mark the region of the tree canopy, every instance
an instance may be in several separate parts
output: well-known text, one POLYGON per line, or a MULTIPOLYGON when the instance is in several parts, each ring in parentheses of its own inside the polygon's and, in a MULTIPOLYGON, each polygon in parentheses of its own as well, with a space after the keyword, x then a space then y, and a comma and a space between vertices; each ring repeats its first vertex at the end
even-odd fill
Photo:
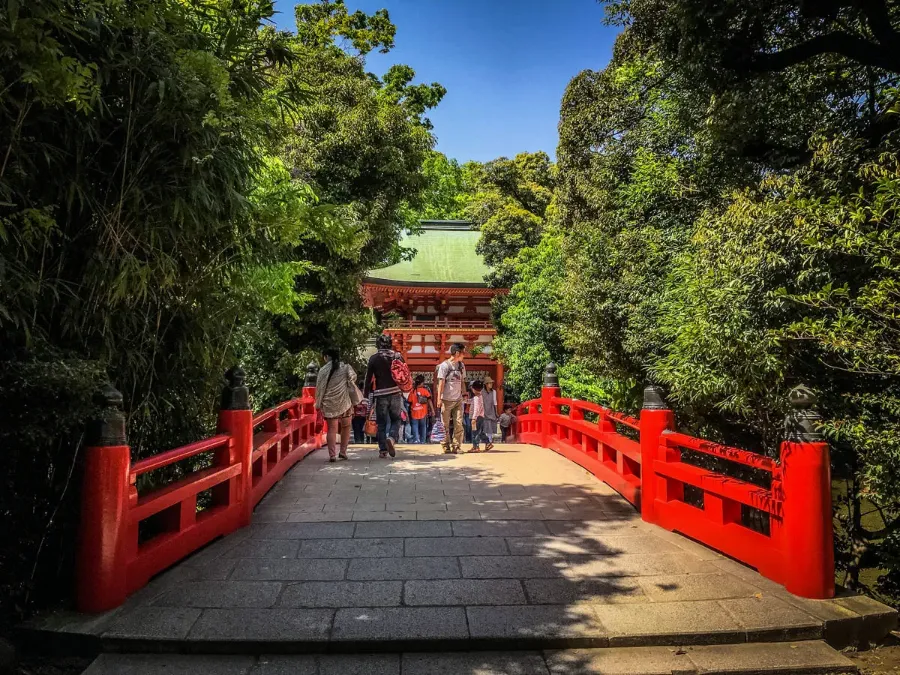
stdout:
POLYGON ((711 439, 776 455, 790 388, 804 383, 817 392, 834 461, 839 581, 895 601, 900 594, 900 458, 897 353, 897 224, 894 186, 898 179, 897 54, 898 6, 886 1, 854 2, 606 0, 607 20, 622 27, 611 61, 602 71, 587 70, 573 77, 562 100, 557 162, 534 200, 512 161, 498 160, 480 196, 467 208, 483 231, 481 248, 494 267, 493 281, 512 289, 498 305, 497 353, 510 368, 508 381, 527 396, 538 393, 543 362, 556 360, 567 392, 622 409, 637 410, 641 388, 649 382, 664 385, 680 427, 711 439))
POLYGON ((365 54, 392 48, 396 31, 386 10, 350 13, 341 0, 326 0, 296 7, 297 31, 275 29, 273 1, 185 2, 181 0, 50 0, 0 3, 0 258, 0 399, 5 413, 0 435, 5 450, 0 533, 17 554, 0 560, 3 620, 65 596, 70 574, 83 427, 91 412, 91 391, 108 378, 124 393, 130 442, 136 458, 203 437, 212 431, 222 372, 238 361, 246 367, 256 407, 293 395, 313 350, 336 344, 350 361, 373 325, 357 291, 365 270, 399 257, 404 215, 419 206, 426 183, 421 172, 434 144, 426 114, 446 91, 438 84, 416 84, 412 69, 399 64, 380 77, 365 71, 365 54))

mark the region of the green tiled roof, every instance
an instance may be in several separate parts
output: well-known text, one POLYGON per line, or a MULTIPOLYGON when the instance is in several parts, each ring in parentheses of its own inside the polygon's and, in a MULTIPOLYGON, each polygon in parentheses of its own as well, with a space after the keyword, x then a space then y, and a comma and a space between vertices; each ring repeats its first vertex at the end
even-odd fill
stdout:
POLYGON ((380 269, 372 270, 369 274, 367 281, 401 285, 428 285, 485 286, 484 277, 489 270, 482 257, 474 252, 481 232, 470 229, 470 224, 463 221, 423 221, 421 234, 405 235, 401 242, 404 247, 415 249, 416 253, 413 259, 380 269))

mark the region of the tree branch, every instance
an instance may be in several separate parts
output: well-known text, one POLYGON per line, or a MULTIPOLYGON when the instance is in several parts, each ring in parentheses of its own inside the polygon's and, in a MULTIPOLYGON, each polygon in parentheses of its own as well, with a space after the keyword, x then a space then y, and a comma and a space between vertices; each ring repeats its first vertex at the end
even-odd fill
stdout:
POLYGON ((880 45, 843 32, 834 32, 823 35, 817 36, 807 41, 774 53, 756 53, 748 59, 734 59, 734 67, 738 70, 753 72, 776 72, 824 54, 839 54, 857 63, 900 73, 900 54, 884 48, 880 45))
POLYGON ((882 529, 875 531, 865 531, 865 538, 870 541, 879 540, 884 538, 900 529, 900 517, 897 518, 889 522, 881 508, 876 505, 876 507, 885 525, 882 529))
POLYGON ((885 50, 896 53, 900 48, 900 35, 892 28, 890 13, 884 0, 850 0, 850 4, 854 5, 865 15, 869 28, 876 39, 885 50))

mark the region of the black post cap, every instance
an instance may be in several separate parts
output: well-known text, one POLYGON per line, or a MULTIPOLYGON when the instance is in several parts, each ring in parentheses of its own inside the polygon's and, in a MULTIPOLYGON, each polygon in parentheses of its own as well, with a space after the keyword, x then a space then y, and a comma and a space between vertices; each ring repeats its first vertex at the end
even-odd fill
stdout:
POLYGON ((227 371, 224 375, 225 384, 222 391, 220 407, 221 410, 250 410, 249 391, 245 384, 245 373, 240 366, 234 366, 227 371))
POLYGON ((821 430, 821 415, 812 408, 818 400, 815 393, 803 384, 791 390, 788 398, 793 409, 785 417, 785 439, 792 442, 819 442, 825 440, 821 430))
POLYGON ((648 385, 643 392, 643 403, 642 408, 646 410, 669 410, 668 406, 665 400, 663 391, 661 387, 654 385, 648 385))
POLYGON ((93 396, 94 403, 100 408, 99 415, 92 420, 89 426, 87 436, 87 445, 93 447, 103 447, 127 445, 126 426, 126 420, 123 410, 123 395, 110 383, 105 383, 93 396))
POLYGON ((316 363, 311 361, 308 365, 306 371, 306 375, 304 383, 304 387, 316 387, 318 369, 316 363))
POLYGON ((543 387, 552 387, 559 388, 559 381, 557 372, 558 368, 556 364, 552 362, 550 362, 545 369, 543 381, 543 387))

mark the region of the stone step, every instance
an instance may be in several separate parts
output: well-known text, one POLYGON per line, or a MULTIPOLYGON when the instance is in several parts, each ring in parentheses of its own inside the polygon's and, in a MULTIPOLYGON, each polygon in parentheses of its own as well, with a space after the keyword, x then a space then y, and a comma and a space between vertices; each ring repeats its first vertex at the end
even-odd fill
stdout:
POLYGON ((805 641, 793 643, 692 646, 688 647, 629 647, 598 649, 547 651, 345 654, 262 656, 183 655, 167 654, 103 654, 94 661, 83 675, 401 675, 488 675, 701 675, 759 675, 780 673, 787 675, 824 675, 858 673, 854 664, 822 641, 805 641))

